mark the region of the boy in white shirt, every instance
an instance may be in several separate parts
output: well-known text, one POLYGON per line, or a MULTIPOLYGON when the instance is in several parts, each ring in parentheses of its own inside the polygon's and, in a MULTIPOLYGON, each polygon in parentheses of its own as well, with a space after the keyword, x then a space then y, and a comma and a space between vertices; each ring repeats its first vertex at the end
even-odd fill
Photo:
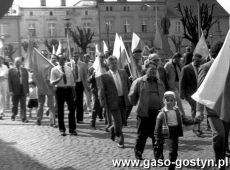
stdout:
POLYGON ((29 84, 29 99, 27 107, 29 108, 29 116, 31 119, 32 115, 32 109, 35 108, 37 114, 38 102, 38 96, 36 83, 34 81, 30 81, 29 84))

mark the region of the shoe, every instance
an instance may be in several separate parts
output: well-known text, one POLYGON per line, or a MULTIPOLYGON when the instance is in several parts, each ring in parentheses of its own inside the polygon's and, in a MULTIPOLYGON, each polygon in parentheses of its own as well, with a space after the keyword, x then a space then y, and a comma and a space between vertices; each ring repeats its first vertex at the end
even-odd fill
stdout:
POLYGON ((61 136, 66 136, 66 135, 65 131, 60 131, 61 136))
POLYGON ((46 111, 46 116, 49 116, 49 110, 46 111))
POLYGON ((124 144, 118 144, 120 143, 117 144, 118 148, 124 148, 124 144))
POLYGON ((96 126, 92 124, 91 123, 90 127, 95 130, 96 130, 96 126))
POLYGON ((41 120, 37 120, 36 124, 39 126, 41 125, 41 120))
POLYGON ((110 129, 111 125, 107 125, 109 126, 106 126, 105 130, 106 132, 110 132, 110 129))
POLYGON ((115 136, 116 138, 114 130, 112 128, 111 130, 111 135, 110 139, 113 141, 115 141, 115 136))
POLYGON ((77 136, 78 135, 75 129, 74 131, 70 131, 70 135, 75 136, 77 136))
POLYGON ((78 124, 84 124, 84 122, 82 121, 77 121, 78 124))
POLYGON ((196 134, 197 137, 201 137, 203 133, 201 130, 193 130, 193 133, 196 134))
POLYGON ((23 123, 27 123, 30 122, 26 119, 22 120, 23 123))
POLYGON ((127 127, 127 122, 125 122, 124 121, 123 126, 127 127))
POLYGON ((15 121, 15 116, 11 116, 11 120, 14 121, 15 121))
POLYGON ((55 124, 50 124, 50 127, 56 128, 59 127, 55 124))
POLYGON ((144 160, 141 153, 138 151, 134 151, 135 153, 135 158, 138 160, 144 160))

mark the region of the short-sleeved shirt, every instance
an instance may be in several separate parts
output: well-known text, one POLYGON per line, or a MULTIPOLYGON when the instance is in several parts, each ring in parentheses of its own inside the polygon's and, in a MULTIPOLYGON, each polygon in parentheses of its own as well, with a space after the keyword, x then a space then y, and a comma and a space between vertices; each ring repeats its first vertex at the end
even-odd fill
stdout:
MULTIPOLYGON (((74 86, 75 86, 74 80, 73 73, 70 67, 66 65, 64 65, 64 69, 67 81, 67 83, 65 84, 63 79, 58 82, 56 86, 59 87, 74 86)), ((63 73, 62 69, 60 65, 56 65, 58 66, 53 67, 51 71, 50 81, 51 83, 56 80, 60 78, 63 73)))

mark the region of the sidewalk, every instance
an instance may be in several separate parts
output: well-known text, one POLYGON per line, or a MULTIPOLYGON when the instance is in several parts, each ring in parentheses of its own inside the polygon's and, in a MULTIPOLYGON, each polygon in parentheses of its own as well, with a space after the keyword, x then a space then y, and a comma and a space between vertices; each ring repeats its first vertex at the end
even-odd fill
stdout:
MULTIPOLYGON (((109 133, 104 132, 104 121, 101 122, 97 121, 97 130, 90 129, 90 117, 86 114, 84 120, 86 124, 77 125, 78 136, 72 136, 68 135, 64 137, 59 135, 59 130, 48 126, 48 119, 44 114, 44 119, 41 126, 35 125, 35 118, 29 120, 28 124, 22 123, 18 118, 15 122, 10 120, 11 114, 9 110, 5 115, 4 120, 0 120, 0 170, 99 170, 122 169, 145 169, 143 168, 133 168, 135 167, 126 168, 122 167, 118 168, 113 167, 112 159, 135 159, 133 150, 136 137, 136 121, 134 113, 128 121, 128 127, 124 127, 125 145, 124 149, 117 148, 116 144, 110 140, 109 133)), ((209 159, 213 158, 213 153, 211 145, 211 132, 205 131, 205 134, 203 138, 196 137, 192 132, 192 126, 184 127, 184 137, 180 138, 178 159, 209 159)), ((148 139, 143 156, 145 159, 153 159, 153 152, 151 146, 151 140, 148 139)), ((190 108, 189 108, 186 103, 183 103, 188 114, 190 108)), ((198 167, 192 167, 188 168, 182 168, 191 170, 196 169, 201 169, 198 167)), ((202 128, 206 129, 206 122, 203 122, 202 128)), ((165 158, 168 158, 168 152, 166 147, 165 158)), ((68 125, 67 114, 66 115, 66 125, 68 125)), ((164 168, 150 168, 155 170, 164 168)), ((213 168, 206 168, 207 170, 213 168)))

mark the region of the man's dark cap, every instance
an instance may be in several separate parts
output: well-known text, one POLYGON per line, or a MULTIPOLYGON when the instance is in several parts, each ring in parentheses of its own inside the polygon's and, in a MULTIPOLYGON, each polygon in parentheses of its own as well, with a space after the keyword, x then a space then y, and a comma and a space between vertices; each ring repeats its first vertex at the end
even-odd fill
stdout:
POLYGON ((142 53, 142 50, 140 49, 136 49, 133 51, 133 55, 135 53, 142 53))

